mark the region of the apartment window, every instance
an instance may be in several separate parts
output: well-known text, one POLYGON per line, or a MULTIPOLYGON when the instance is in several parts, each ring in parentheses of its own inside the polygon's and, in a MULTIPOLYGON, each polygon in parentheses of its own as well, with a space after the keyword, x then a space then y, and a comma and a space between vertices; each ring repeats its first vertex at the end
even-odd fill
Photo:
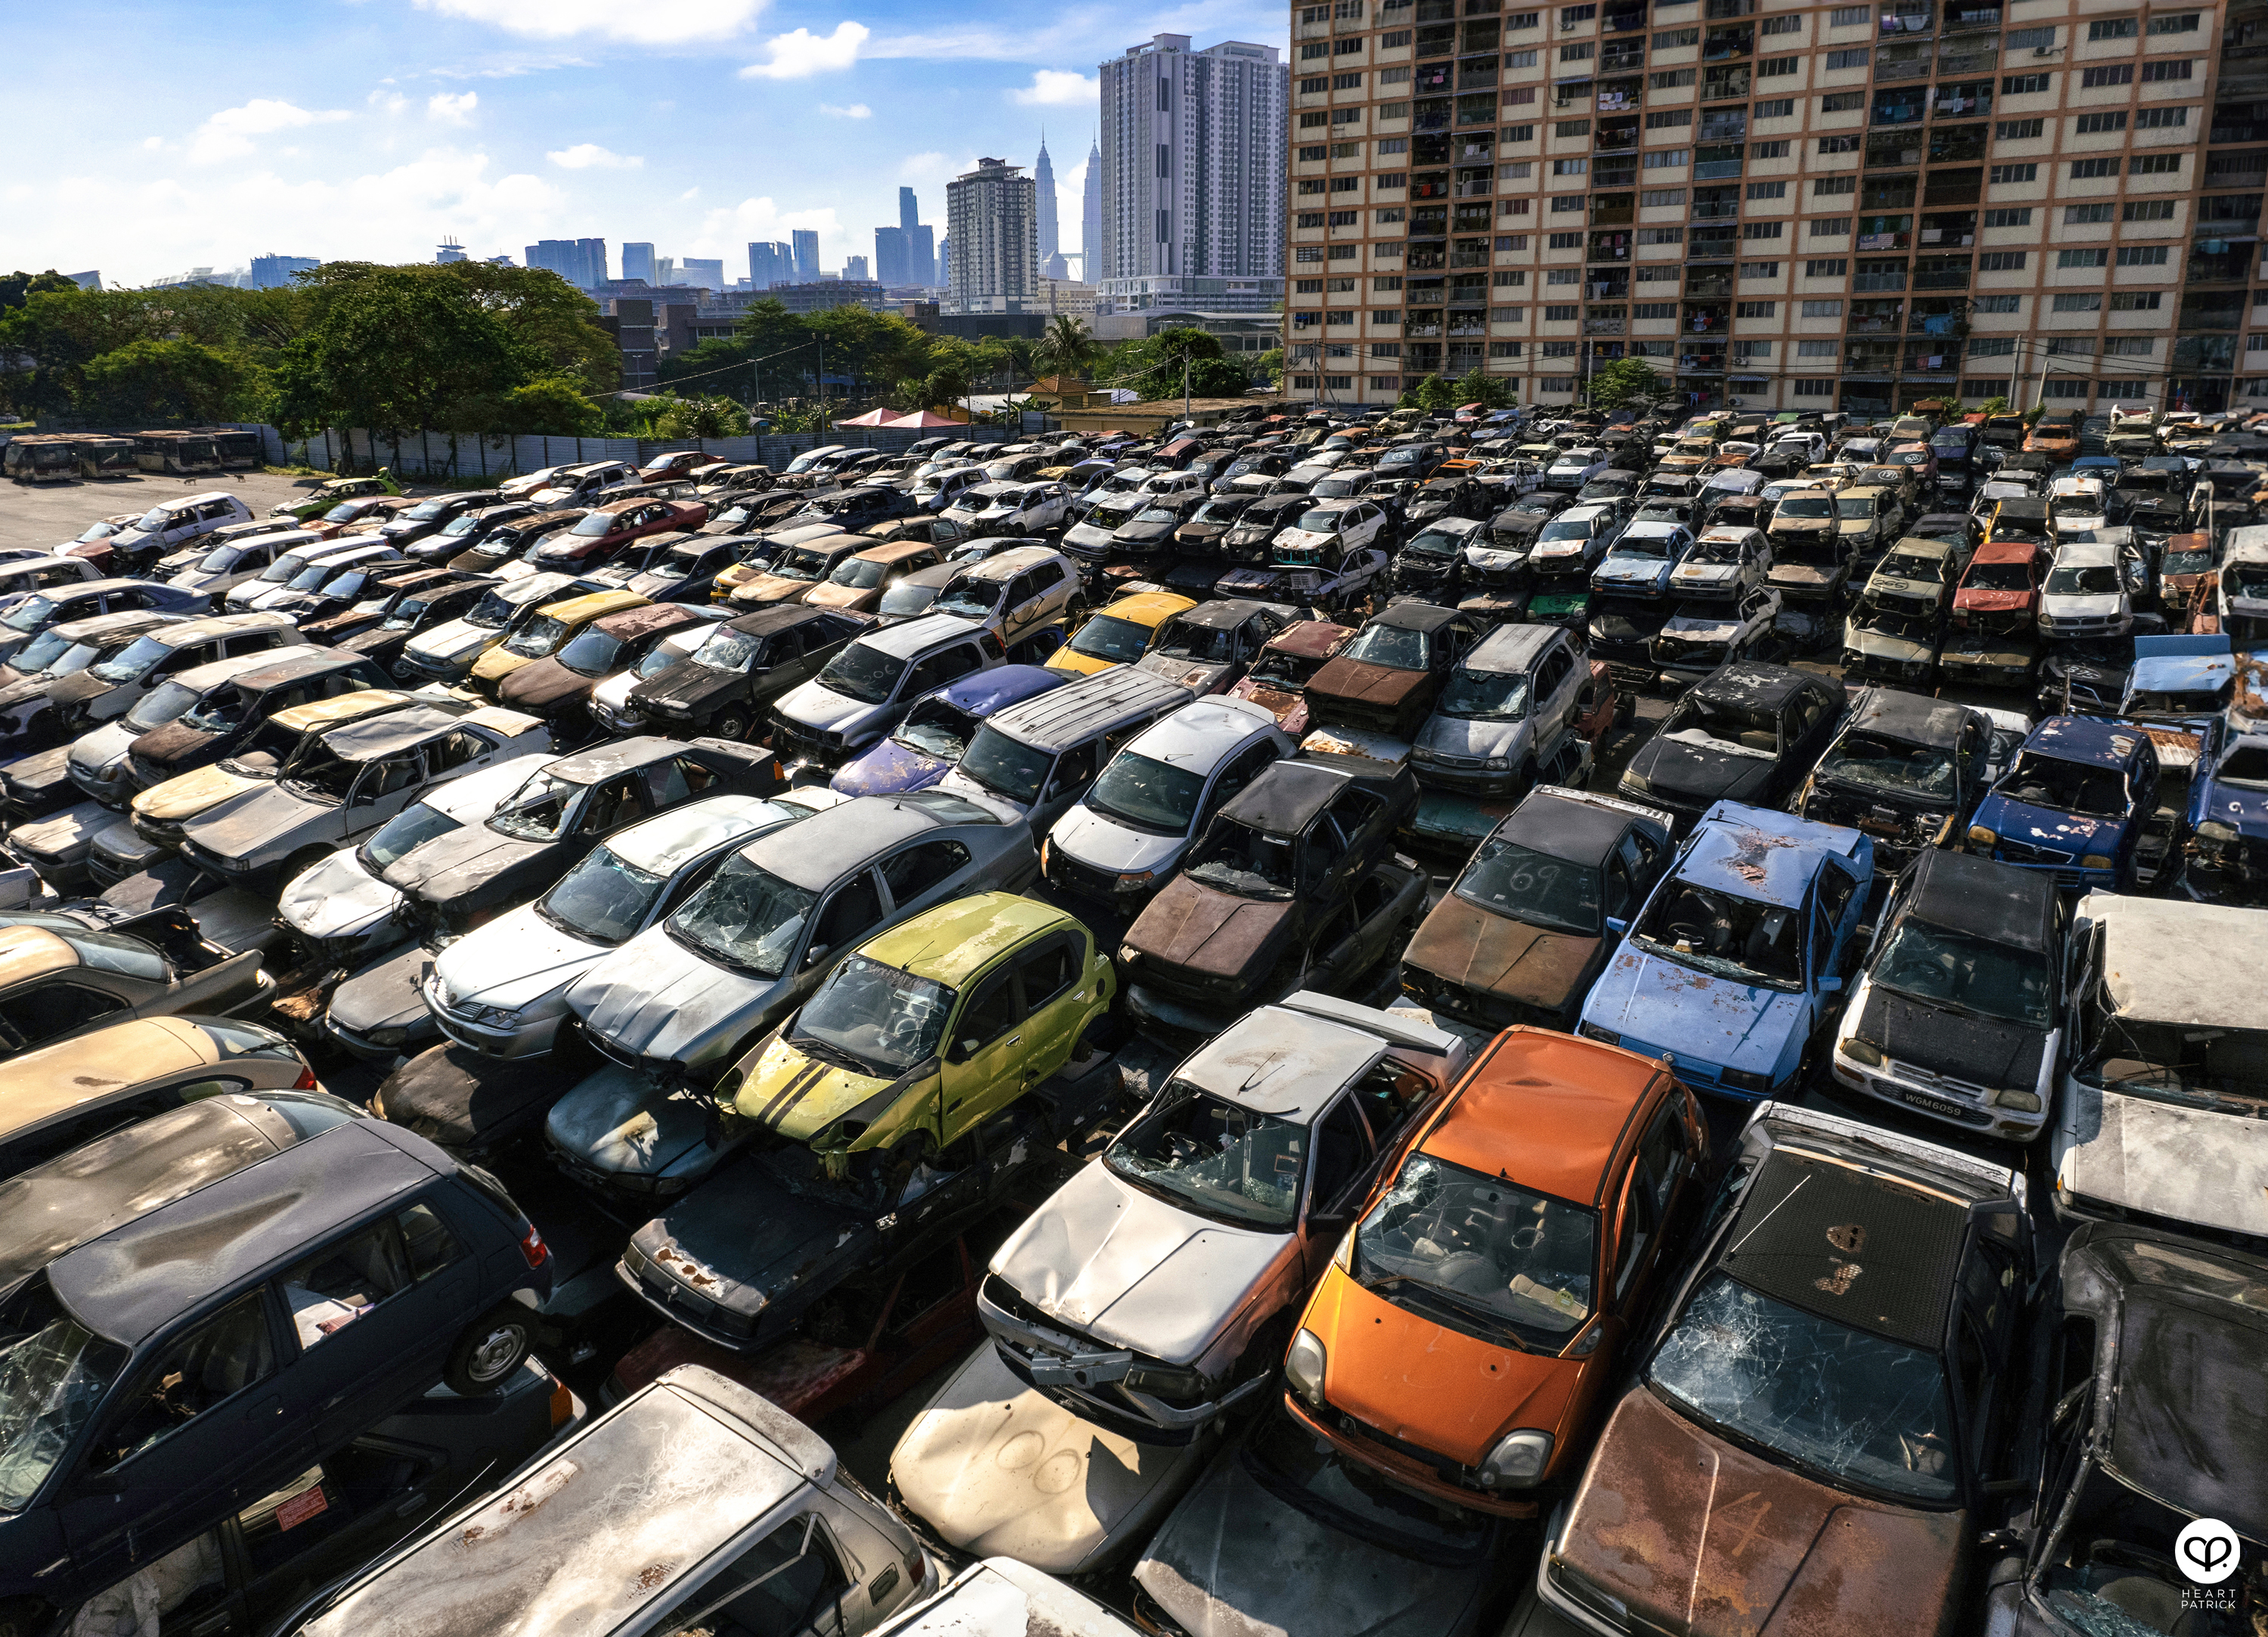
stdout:
POLYGON ((1327 41, 1303 44, 1300 53, 1301 61, 1306 61, 1326 58, 1330 55, 1330 43, 1327 41))
POLYGON ((2030 225, 2032 207, 1988 209, 1982 213, 1982 225, 1986 227, 2021 227, 2030 225))
POLYGON ((2190 80, 2192 77, 2193 59, 2146 63, 2141 66, 2140 80, 2146 83, 2190 80))
MULTIPOLYGON (((1756 77, 1790 77, 1798 71, 1800 58, 1792 55, 1761 60, 1757 64, 1756 77)), ((1792 25, 1799 20, 1791 17, 1788 20, 1792 25)))
POLYGON ((1759 102, 1754 105, 1754 117, 1759 120, 1792 116, 1795 108, 1793 99, 1781 99, 1759 102))
POLYGON ((1813 219, 1808 225, 1808 236, 1815 238, 1848 235, 1851 231, 1852 218, 1821 218, 1813 219))
POLYGON ((1302 195, 1321 195, 1325 191, 1325 182, 1321 179, 1300 181, 1297 184, 1297 193, 1302 195))
POLYGON ((1735 303, 1735 314, 1736 318, 1769 319, 1776 317, 1777 305, 1776 301, 1745 301, 1735 303))
POLYGON ((1357 260, 1360 246, 1350 244, 1342 244, 1330 247, 1329 250, 1329 260, 1357 260))
POLYGON ((1337 40, 1333 46, 1333 55, 1359 54, 1364 48, 1365 43, 1359 37, 1337 40))
POLYGON ((1751 182, 1747 187, 1747 198, 1752 201, 1783 198, 1786 196, 1787 184, 1783 181, 1751 182))
POLYGON ((1837 356, 1840 345, 1836 340, 1801 340, 1797 343, 1796 358, 1831 358, 1837 356))
MULTIPOLYGON (((1329 78, 1324 75, 1300 78, 1298 88, 1301 94, 1320 94, 1327 91, 1329 78)), ((1322 122, 1321 116, 1317 116, 1317 122, 1322 122)))
POLYGON ((1847 275, 1847 260, 1841 258, 1808 260, 1805 265, 1805 277, 1817 278, 1842 278, 1847 275))
MULTIPOLYGON (((1328 213, 1327 225, 1332 226, 1352 226, 1358 222, 1359 212, 1353 210, 1334 210, 1328 213)), ((1160 238, 1164 239, 1167 235, 1161 231, 1160 238)), ((1161 225, 1165 215, 1161 212, 1161 225)))
POLYGON ((1853 134, 1822 136, 1818 139, 1817 151, 1822 155, 1856 152, 1860 145, 1859 136, 1853 134))
POLYGON ((1744 224, 1742 228, 1742 238, 1747 240, 1776 240, 1783 236, 1784 224, 1777 221, 1744 224))
POLYGON ((1540 26, 1541 11, 1528 11, 1511 14, 1506 20, 1505 26, 1507 31, 1519 31, 1540 26))
POLYGON ((2105 340, 2103 350, 2105 356, 2122 357, 2150 357, 2154 353, 2155 341, 2146 337, 2115 337, 2105 340))
POLYGON ((2135 38, 2137 34, 2137 20, 2132 18, 2094 21, 2089 24, 2088 36, 2088 41, 2135 38))
POLYGON ((1833 113, 1859 110, 1864 107, 1867 97, 1863 92, 1845 92, 1824 94, 1821 100, 1821 112, 1833 113))
POLYGON ((2199 14, 2195 12, 2157 16, 2150 19, 2147 31, 2150 35, 2165 35, 2198 32, 2199 28, 2199 14))
POLYGON ((1373 109, 1376 117, 1381 121, 1395 121, 1409 119, 1410 113, 1410 104, 1405 100, 1378 103, 1373 109))
MULTIPOLYGON (((1550 305, 1544 307, 1543 315, 1546 321, 1572 321, 1579 317, 1580 308, 1574 305, 1550 305)), ((1565 346, 1569 346, 1572 351, 1572 343, 1557 343, 1565 346)))
POLYGON ((2109 222, 2111 218, 2113 206, 2108 203, 2100 203, 2066 206, 2064 218, 2066 225, 2084 225, 2109 222))
POLYGON ((2114 112, 2086 114, 2076 116, 2075 129, 2077 134, 2096 134, 2121 131, 2126 128, 2127 114, 2122 110, 2114 112))
POLYGON ((1381 37, 1379 43, 1382 50, 1390 50, 1407 48, 1411 45, 1413 38, 1412 30, 1401 30, 1387 33, 1381 37))
POLYGON ((2007 50, 2030 49, 2053 47, 2055 30, 2051 26, 2011 31, 2005 38, 2004 44, 2007 50))
POLYGON ((1594 18, 1597 14, 1596 4, 1586 4, 1562 7, 1559 11, 1559 23, 1564 27, 1594 18))
POLYGON ((2141 247, 2122 247, 2116 251, 2115 264, 2121 267, 2136 266, 2163 266, 2169 262, 2169 247, 2164 246, 2145 246, 2141 247))
POLYGON ((1582 175, 1587 171, 1587 160, 1580 158, 1554 159, 1552 163, 1552 175, 1582 175))
POLYGON ((1831 397, 1836 387, 1832 380, 1800 380, 1793 382, 1792 394, 1797 396, 1831 397))
POLYGON ((1970 358, 2011 356, 2015 352, 2015 337, 1977 337, 1970 340, 1968 346, 1968 354, 1970 358))
POLYGON ((1554 249, 1583 247, 1584 237, 1580 232, 1554 232, 1547 235, 1547 247, 1554 249))
POLYGON ((2011 183, 2028 183, 2036 181, 2038 168, 2036 163, 2024 163, 1995 166, 1989 167, 1988 181, 1993 184, 2011 183))
POLYGON ((1330 179, 1330 191, 1335 193, 1359 191, 1363 180, 1359 176, 1344 176, 1330 179))
POLYGON ((1506 163, 1498 168, 1498 180, 1526 180, 1533 174, 1533 162, 1506 163))
POLYGON ((1493 341, 1489 343, 1489 357, 1493 358, 1516 358, 1521 356, 1522 343, 1517 341, 1493 341))
POLYGON ((2125 203, 2122 210, 2122 220, 2128 222, 2163 221, 2172 219, 2175 214, 2175 202, 2170 200, 2149 200, 2125 203))
POLYGON ((1974 311, 1982 313, 2017 313, 2021 309, 2021 298, 2013 294, 1985 294, 1974 299, 1974 311))
POLYGON ((1791 151, 1791 143, 1787 140, 1777 140, 1754 143, 1750 144, 1750 158, 1756 159, 1762 159, 1788 157, 1791 151))
POLYGON ((1685 190, 1680 188, 1644 191, 1640 196, 1640 206, 1648 208, 1677 207, 1683 205, 1685 190))
POLYGON ((1587 42, 1562 45, 1557 55, 1562 63, 1588 61, 1595 55, 1596 48, 1594 44, 1587 42))
POLYGON ((1528 276, 1523 270, 1499 270, 1493 275, 1492 284, 1496 288, 1516 287, 1526 284, 1528 276))
POLYGON ((1844 303, 1840 299, 1804 300, 1800 305, 1800 316, 1806 318, 1838 318, 1843 315, 1844 303))
POLYGON ((1294 288, 1295 293, 1306 294, 1310 293, 1322 293, 1324 281, 1320 278, 1302 278, 1294 280, 1294 288))
POLYGON ((2072 164, 2070 173, 2073 179, 2082 179, 2117 176, 2120 163, 2117 157, 2074 160, 2072 164))
POLYGON ((1795 16, 1785 16, 1767 18, 1762 23, 1759 33, 1765 35, 1800 32, 1801 26, 1801 18, 1795 16))
POLYGON ((2132 84, 2134 80, 2135 68, 2131 64, 2110 64, 2082 69, 2081 82, 2083 89, 2132 84))
POLYGON ((1650 130, 1690 127, 1694 113, 1690 109, 1648 113, 1646 117, 1646 129, 1650 130))
POLYGON ((2057 313, 2094 313, 2102 311, 2102 297, 2099 292, 2056 294, 2053 299, 2052 310, 2057 313))
POLYGON ((1362 144, 1359 140, 1329 144, 1331 157, 1344 159, 1359 159, 1362 152, 1362 144))
POLYGON ((2129 174, 2176 173, 2181 169, 2183 156, 2177 153, 2167 154, 2139 154, 2132 157, 2129 174))
POLYGON ((1355 322, 1357 315, 1353 311, 1332 311, 1326 315, 1326 324, 1332 326, 1351 326, 1355 322))
POLYGON ((1549 269, 1545 282, 1550 285, 1564 285, 1579 284, 1582 282, 1583 269, 1576 268, 1549 269))
POLYGON ((1303 129, 1312 128, 1321 128, 1328 123, 1329 115, 1326 112, 1320 112, 1302 113, 1300 116, 1300 127, 1303 129))
POLYGON ((1400 224, 1405 220, 1405 210, 1400 207, 1386 207, 1373 210, 1373 220, 1381 226, 1400 224))
POLYGON ((2161 291, 2121 291, 2111 294, 2110 311, 2157 311, 2161 306, 2161 291))
POLYGON ((2047 357, 2092 358, 2095 355, 2096 346, 2095 337, 2060 337, 2049 340, 2044 347, 2047 357))
POLYGON ((2067 248, 2058 252, 2057 268, 2063 269, 2102 268, 2107 263, 2108 253, 2102 248, 2067 248))
POLYGON ((1681 167, 1688 164, 1690 159, 1690 150, 1680 148, 1647 152, 1644 158, 1644 167, 1648 169, 1681 167))
POLYGON ((1538 379, 1538 389, 1543 392, 1557 393, 1572 393, 1576 383, 1573 376, 1543 376, 1538 379))
POLYGON ((1535 141, 1535 128, 1532 123, 1504 127, 1499 134, 1500 141, 1505 144, 1521 144, 1535 141))
POLYGON ((1978 257, 1977 265, 1979 271, 2004 271, 2022 270, 2028 265, 2028 253, 2021 251, 1995 251, 1982 253, 1978 257))
POLYGON ((1404 285, 1402 276, 1380 276, 1373 277, 1372 285, 1373 292, 1389 292, 1401 291, 1404 285))
POLYGON ((1508 66, 1514 68, 1533 67, 1537 65, 1539 59, 1539 51, 1532 49, 1513 52, 1507 58, 1508 66))
POLYGON ((1856 178, 1850 176, 1815 178, 1811 187, 1814 196, 1823 196, 1852 194, 1856 189, 1856 178))
POLYGON ((2069 399, 2085 399, 2090 395, 2091 383, 2085 379, 2050 379, 2042 385, 2041 393, 2042 398, 2069 399))
POLYGON ((1323 144, 1300 147, 1298 151, 1298 159, 1303 162, 1322 161, 1327 157, 1328 148, 1323 144))
POLYGON ((1637 320, 1674 320, 1677 315, 1676 303, 1637 303, 1632 309, 1632 317, 1637 320))
POLYGON ((1697 45, 1701 33, 1697 26, 1658 32, 1652 35, 1652 48, 1658 50, 1679 48, 1697 45))
POLYGON ((2001 92, 2005 96, 2044 92, 2050 89, 2050 77, 2043 73, 2003 77, 2001 92))
POLYGON ((2186 127, 2189 108, 2184 107, 2154 107, 2137 110, 2135 122, 2137 129, 2171 129, 2186 127))
POLYGON ((1738 277, 1744 279, 1763 279, 1776 278, 1779 274, 1780 263, 1776 261, 1744 262, 1738 264, 1738 277))
POLYGON ((1640 246, 1660 244, 1683 244, 1684 236, 1683 226, 1660 226, 1657 227, 1641 227, 1637 230, 1637 241, 1640 246))
POLYGON ((1670 90, 1694 85, 1697 79, 1696 69, 1689 67, 1649 74, 1648 79, 1649 88, 1654 90, 1670 90))
POLYGON ((1326 281, 1326 293, 1344 293, 1354 291, 1358 286, 1358 279, 1349 277, 1331 277, 1326 281))
POLYGON ((1854 48, 1830 51, 1826 55, 1825 68, 1830 70, 1863 69, 1867 66, 1869 53, 1866 48, 1854 48))
POLYGON ((1331 77, 1331 88, 1336 91, 1359 89, 1363 82, 1363 74, 1358 71, 1336 73, 1331 77))
POLYGON ((1381 173, 1372 179, 1374 190, 1403 189, 1407 187, 1407 173, 1381 173))
POLYGON ((1554 196, 1550 202, 1550 210, 1555 213, 1563 213, 1583 210, 1587 204, 1587 196, 1580 195, 1554 196))
POLYGON ((1995 126, 1996 140, 2009 141, 2037 138, 2043 134, 2044 122, 2040 118, 1998 122, 1995 126))
MULTIPOLYGON (((1295 228, 1319 228, 1323 225, 1322 212, 1300 212, 1295 214, 1295 228)), ((1298 258, 1302 261, 1318 261, 1322 260, 1319 247, 1314 249, 1302 248, 1298 258)))
POLYGON ((1494 247, 1497 252, 1518 252, 1528 250, 1529 235, 1521 234, 1498 236, 1495 240, 1494 247))
POLYGON ((1865 26, 1871 19, 1871 6, 1859 6, 1836 8, 1830 11, 1830 27, 1865 26))

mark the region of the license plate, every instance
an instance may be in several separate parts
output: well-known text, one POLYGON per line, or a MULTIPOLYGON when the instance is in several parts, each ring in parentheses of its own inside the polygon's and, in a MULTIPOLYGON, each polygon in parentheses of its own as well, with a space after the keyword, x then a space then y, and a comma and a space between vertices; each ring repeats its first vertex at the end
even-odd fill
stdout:
POLYGON ((1976 1111, 1955 1102, 1917 1091, 1900 1089, 1896 1095, 1902 1102, 1928 1112, 1965 1120, 1973 1117, 1976 1111))

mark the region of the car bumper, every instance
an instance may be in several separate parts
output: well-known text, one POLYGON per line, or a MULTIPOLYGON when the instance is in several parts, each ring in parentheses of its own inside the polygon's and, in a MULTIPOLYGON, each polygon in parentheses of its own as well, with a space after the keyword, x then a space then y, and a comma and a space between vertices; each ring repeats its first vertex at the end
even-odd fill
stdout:
POLYGON ((432 1022, 447 1039, 490 1059, 509 1059, 546 1055, 554 1049, 565 1013, 549 1015, 510 1029, 472 1022, 453 1013, 437 1010, 432 1013, 432 1022))
POLYGON ((280 861, 254 864, 245 861, 222 859, 195 844, 184 840, 178 846, 179 854, 202 872, 217 876, 233 887, 249 889, 271 881, 281 867, 280 861))
POLYGON ((1283 1404, 1292 1417, 1307 1430, 1323 1439, 1355 1464, 1381 1468, 1399 1485, 1417 1490, 1454 1508, 1501 1517, 1532 1518, 1539 1513, 1540 1503, 1532 1494, 1500 1494, 1454 1482, 1442 1476, 1435 1464, 1454 1464, 1430 1451, 1419 1455, 1416 1446, 1393 1439, 1341 1411, 1316 1411, 1287 1390, 1282 1394, 1283 1404))
POLYGON ((1837 1050, 1830 1059, 1831 1078, 1839 1088, 1867 1098, 1891 1103, 1965 1131, 2020 1144, 2036 1137, 2046 1123, 2047 1111, 2027 1112, 2005 1109, 1989 1102, 1990 1093, 1984 1088, 1952 1082, 1889 1058, 1874 1066, 1862 1066, 1837 1050))

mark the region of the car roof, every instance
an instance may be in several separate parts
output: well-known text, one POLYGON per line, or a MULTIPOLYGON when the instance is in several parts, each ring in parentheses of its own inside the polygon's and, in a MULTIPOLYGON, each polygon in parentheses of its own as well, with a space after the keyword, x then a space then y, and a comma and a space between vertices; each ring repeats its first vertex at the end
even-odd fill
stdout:
POLYGON ((1430 632, 1460 617, 1458 610, 1422 602, 1405 602, 1390 607, 1372 617, 1369 625, 1430 632))
POLYGON ((1639 814, 1632 806, 1561 792, 1551 786, 1538 786, 1500 822, 1489 839, 1510 841, 1574 865, 1593 866, 1602 864, 1639 814))
POLYGON ((954 640, 973 638, 983 628, 976 623, 949 615, 932 613, 865 633, 856 639, 858 644, 894 658, 910 659, 954 640))
POLYGON ((252 630, 292 628, 295 623, 289 616, 277 612, 261 610, 241 613, 194 617, 166 627, 162 632, 152 632, 169 646, 185 646, 252 630))
POLYGON ((998 956, 1043 933, 1080 925, 1071 915, 1037 901, 1005 892, 990 892, 952 900, 884 933, 861 947, 861 953, 872 959, 951 987, 960 987, 998 956))
POLYGON ((1350 782, 1352 774, 1342 766, 1329 766, 1310 758, 1278 761, 1265 768, 1247 787, 1220 809, 1220 815, 1272 835, 1287 836, 1300 834, 1350 782))
POLYGON ((1630 1124, 1663 1070, 1660 1064, 1629 1051, 1575 1036, 1518 1025, 1504 1032, 1469 1073, 1419 1147, 1420 1152, 1486 1176, 1500 1176, 1522 1189, 1595 1208, 1612 1205, 1602 1196, 1611 1175, 1611 1162, 1629 1135, 1630 1124))
POLYGON ((1867 838, 1853 830, 1763 808, 1723 800, 1710 808, 1696 829, 1676 872, 1680 880, 1786 908, 1800 908, 1823 858, 1830 854, 1848 859, 1867 838))
POLYGON ((1221 696, 1197 699, 1176 709, 1149 726, 1126 745, 1125 750, 1173 764, 1179 771, 1204 777, 1245 742, 1275 725, 1274 714, 1250 702, 1221 696))
POLYGON ((1062 671, 1030 665, 1005 665, 974 672, 924 697, 938 697, 981 717, 1070 683, 1074 678, 1062 671))
MULTIPOLYGON (((76 948, 55 932, 38 926, 20 925, 0 928, 0 990, 55 972, 75 969, 80 962, 76 948)), ((11 1060, 10 1073, 12 1078, 15 1065, 23 1059, 11 1060)))
POLYGON ((1992 540, 1980 546, 1972 561, 1972 564, 2031 561, 2044 549, 2040 542, 2027 540, 1992 540))
POLYGON ((967 570, 968 577, 973 579, 990 580, 1006 579, 1041 563, 1055 559, 1058 554, 1050 547, 1038 545, 1014 547, 982 560, 967 570))
POLYGON ((1263 651, 1275 651, 1308 658, 1326 658, 1332 649, 1354 633, 1353 629, 1326 621, 1307 620, 1296 623, 1270 639, 1263 651))
POLYGON ((169 679, 197 691, 209 690, 227 682, 234 682, 261 668, 269 657, 266 652, 255 652, 214 659, 174 674, 169 679))
POLYGON ((411 1149, 429 1147, 422 1140, 374 1121, 353 1120, 114 1229, 59 1257, 47 1271, 50 1287, 64 1308, 89 1331, 129 1346, 138 1344, 177 1317, 261 1272, 273 1264, 442 1173, 411 1149))
POLYGON ((1557 626, 1520 624, 1499 625, 1461 660, 1461 668, 1487 674, 1521 674, 1530 669, 1548 647, 1563 634, 1557 626))
POLYGON ((1816 679, 1791 667, 1749 660, 1735 660, 1722 667, 1697 686, 1710 696, 1764 709, 1777 709, 1816 679))
POLYGON ((593 624, 606 634, 626 639, 701 621, 701 616, 693 607, 681 602, 650 603, 604 616, 593 624))
POLYGON ((2057 916, 2057 890, 2051 873, 2021 868, 1992 859, 1933 849, 1923 850, 1906 890, 1904 910, 1930 923, 1996 943, 2044 953, 2051 948, 2057 916))
POLYGON ((2043 719, 2024 742, 2023 750, 2043 754, 2058 760, 2116 769, 2124 767, 2146 736, 2134 726, 2086 716, 2061 715, 2043 719))
POLYGON ((1340 1089, 1361 1074, 1393 1043, 1343 1021, 1276 1004, 1253 1010, 1196 1050, 1173 1075, 1242 1108, 1301 1124, 1311 1123, 1340 1089))
POLYGON ((1105 606, 1101 612, 1139 624, 1154 628, 1173 616, 1188 611, 1201 606, 1192 599, 1164 592, 1146 592, 1123 596, 1105 606))
POLYGON ((418 705, 379 717, 357 720, 331 729, 322 735, 321 743, 345 760, 374 760, 417 745, 460 726, 465 717, 429 705, 418 705))
POLYGON ((1177 616, 1179 623, 1203 629, 1231 630, 1241 625, 1255 614, 1265 610, 1294 616, 1298 611, 1290 605, 1260 600, 1238 598, 1214 598, 1182 609, 1177 616))
MULTIPOLYGON (((162 1016, 118 1023, 14 1056, 7 1063, 5 1095, 0 1096, 0 1131, 17 1131, 84 1103, 103 1101, 159 1076, 219 1063, 222 1054, 208 1034, 190 1020, 162 1016)), ((28 962, 48 954, 10 946, 0 956, 11 983, 28 972, 28 962), (14 970, 18 960, 26 960, 26 971, 14 970)), ((77 965, 77 957, 62 940, 45 934, 63 951, 63 959, 42 971, 77 965)), ((18 927, 10 933, 44 931, 18 927)))
POLYGON ((1889 688, 1878 687, 1866 689, 1847 719, 1845 732, 1874 732, 1896 741, 1951 750, 1973 712, 1965 705, 1889 688))
POLYGON ((169 625, 185 623, 181 615, 151 609, 116 610, 75 620, 57 622, 49 628, 77 642, 98 643, 123 638, 169 625))
POLYGON ((692 859, 723 846, 760 828, 806 816, 804 812, 750 795, 724 794, 706 798, 646 818, 608 837, 602 844, 611 854, 636 869, 666 879, 692 859))
MULTIPOLYGON (((379 711, 388 711, 411 701, 412 695, 390 689, 359 689, 295 705, 273 713, 269 720, 293 733, 328 727, 379 711)), ((239 687, 246 679, 239 678, 239 687)))
POLYGON ((2143 1020, 2250 1030, 2257 1028, 2257 991, 2250 956, 2268 941, 2268 910, 2094 893, 2081 901, 2080 914, 2105 929, 2102 966, 2104 984, 2117 1014, 2143 1020), (2193 958, 2200 950, 2217 951, 2217 961, 2193 958))
POLYGON ((768 605, 750 613, 738 616, 726 623, 726 627, 737 632, 751 635, 767 635, 825 616, 842 617, 834 611, 803 604, 784 603, 768 605))
POLYGON ((924 803, 897 796, 858 797, 813 815, 811 820, 762 837, 741 849, 740 856, 792 885, 812 891, 822 890, 842 877, 910 839, 947 826, 951 822, 924 803))
POLYGON ((611 613, 644 606, 649 600, 638 594, 622 590, 609 590, 580 594, 543 606, 540 610, 541 615, 571 624, 586 623, 611 613))
POLYGON ((1130 714, 1170 707, 1191 698, 1190 689, 1138 667, 1114 665, 996 712, 988 724, 1017 741, 1036 748, 1060 748, 1130 714))

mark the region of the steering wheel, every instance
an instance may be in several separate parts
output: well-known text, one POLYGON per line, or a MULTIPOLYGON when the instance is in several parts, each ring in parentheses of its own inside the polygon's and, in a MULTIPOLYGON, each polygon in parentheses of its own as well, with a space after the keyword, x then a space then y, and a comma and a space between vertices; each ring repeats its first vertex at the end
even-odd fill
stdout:
POLYGON ((1204 1157, 1207 1152, 1204 1145, 1186 1133, 1175 1132, 1167 1134, 1167 1143, 1174 1162, 1178 1164, 1193 1162, 1204 1157))
POLYGON ((1707 929, 1705 925, 1697 923, 1672 921, 1668 928, 1674 941, 1699 947, 1705 943, 1707 929))

